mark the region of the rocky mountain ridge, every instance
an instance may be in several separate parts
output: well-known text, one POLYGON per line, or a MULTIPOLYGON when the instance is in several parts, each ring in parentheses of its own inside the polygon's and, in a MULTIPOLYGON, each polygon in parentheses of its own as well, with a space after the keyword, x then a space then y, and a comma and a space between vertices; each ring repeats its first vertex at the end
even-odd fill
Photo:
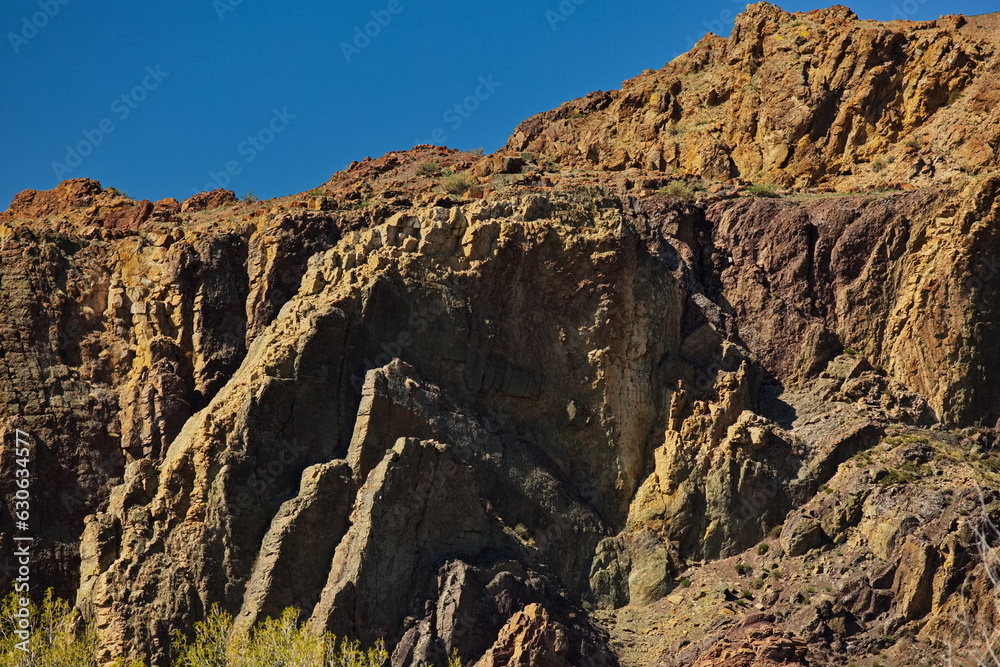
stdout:
MULTIPOLYGON (((728 40, 711 36, 663 69, 525 121, 502 150, 489 157, 425 146, 357 163, 308 194, 264 202, 240 202, 223 190, 180 201, 137 202, 85 178, 18 195, 0 219, 0 300, 9 317, 0 327, 4 490, 13 496, 11 433, 21 428, 35 439, 37 483, 60 491, 38 499, 39 578, 74 600, 99 633, 104 661, 127 655, 166 665, 173 637, 220 604, 244 627, 293 606, 310 629, 388 643, 394 665, 444 664, 453 650, 475 665, 623 665, 936 664, 975 659, 996 642, 996 525, 1000 517, 1000 455, 993 452, 999 413, 997 335, 998 136, 992 79, 997 15, 882 24, 860 21, 843 7, 795 15, 762 2, 748 7, 728 40)), ((12 516, 0 516, 0 561, 10 563, 12 516)))

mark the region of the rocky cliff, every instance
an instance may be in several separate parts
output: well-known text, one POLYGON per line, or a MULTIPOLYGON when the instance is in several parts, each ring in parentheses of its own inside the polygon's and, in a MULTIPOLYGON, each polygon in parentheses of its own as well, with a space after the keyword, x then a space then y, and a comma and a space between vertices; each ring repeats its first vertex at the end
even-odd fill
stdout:
POLYGON ((309 629, 387 643, 395 666, 444 664, 453 650, 473 665, 856 665, 972 664, 996 647, 1000 474, 997 336, 1000 126, 995 103, 997 15, 921 23, 860 21, 844 7, 792 15, 765 3, 750 6, 728 39, 708 35, 691 52, 608 93, 596 93, 521 123, 504 149, 489 157, 425 146, 355 163, 309 194, 250 204, 220 190, 183 201, 137 202, 87 179, 20 194, 0 217, 0 391, 2 411, 0 562, 12 563, 15 430, 32 435, 36 582, 74 600, 99 633, 103 661, 128 655, 167 665, 174 631, 188 632, 217 603, 245 627, 294 606, 309 629))

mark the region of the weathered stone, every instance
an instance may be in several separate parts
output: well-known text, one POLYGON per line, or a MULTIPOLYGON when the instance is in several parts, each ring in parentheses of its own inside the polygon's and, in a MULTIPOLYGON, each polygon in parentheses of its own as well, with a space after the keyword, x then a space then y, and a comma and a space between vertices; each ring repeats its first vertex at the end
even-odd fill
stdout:
POLYGON ((336 547, 348 529, 355 488, 350 469, 342 460, 308 467, 303 473, 298 496, 284 503, 276 514, 262 543, 244 595, 242 607, 236 621, 237 627, 249 627, 266 617, 278 617, 285 608, 295 608, 307 617, 318 600, 318 592, 324 584, 336 547))
POLYGON ((811 517, 794 514, 786 522, 780 534, 780 541, 782 548, 787 555, 792 557, 804 554, 812 549, 821 547, 827 539, 819 522, 811 517))

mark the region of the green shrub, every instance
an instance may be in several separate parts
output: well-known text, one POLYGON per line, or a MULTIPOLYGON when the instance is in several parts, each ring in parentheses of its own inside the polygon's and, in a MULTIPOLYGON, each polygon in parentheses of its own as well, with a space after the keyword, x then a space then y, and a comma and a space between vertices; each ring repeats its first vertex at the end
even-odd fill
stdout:
POLYGON ((883 486, 890 486, 900 484, 904 485, 912 482, 916 479, 911 471, 901 469, 883 470, 876 472, 876 483, 883 486))
POLYGON ((659 194, 679 199, 685 201, 692 201, 697 199, 699 193, 704 191, 704 187, 700 184, 693 184, 680 180, 670 182, 667 186, 661 188, 658 192, 659 194))
POLYGON ((749 194, 754 197, 769 198, 777 198, 781 196, 776 191, 775 186, 768 184, 760 183, 756 183, 748 189, 749 194))
POLYGON ((419 165, 417 169, 417 174, 424 176, 437 175, 441 170, 440 165, 436 162, 427 162, 419 165))
MULTIPOLYGON (((297 622, 299 611, 287 608, 279 618, 265 620, 247 631, 235 630, 232 616, 213 605, 206 620, 195 624, 193 638, 189 639, 177 631, 174 642, 174 667, 359 667, 380 667, 388 662, 389 655, 381 641, 364 650, 357 641, 339 640, 331 634, 314 635, 297 622)), ((0 665, 15 667, 98 667, 98 640, 95 632, 68 603, 55 597, 50 589, 39 605, 32 604, 27 607, 31 630, 26 652, 17 647, 22 638, 14 633, 18 628, 19 595, 13 593, 0 602, 0 665)), ((462 667, 458 655, 453 650, 448 667, 462 667)), ((144 667, 140 660, 130 663, 114 662, 115 667, 144 667)))
POLYGON ((258 201, 257 197, 252 190, 249 191, 242 197, 239 199, 244 203, 254 203, 258 201))
POLYGON ((769 549, 769 545, 766 543, 760 543, 757 548, 757 551, 759 555, 763 555, 767 553, 769 549))
POLYGON ((462 172, 446 176, 441 180, 440 185, 442 191, 447 194, 458 195, 463 194, 475 186, 476 184, 466 173, 462 172))
POLYGON ((286 609, 279 618, 266 620, 247 631, 235 630, 232 616, 213 605, 206 620, 195 624, 195 637, 190 640, 178 635, 174 645, 177 655, 175 667, 272 667, 277 664, 286 667, 379 667, 390 658, 383 644, 380 640, 373 648, 362 650, 358 641, 338 640, 332 634, 314 635, 297 623, 298 610, 286 609))
POLYGON ((685 578, 681 579, 679 583, 679 585, 683 588, 688 588, 690 587, 692 583, 690 579, 685 577, 685 578))
POLYGON ((64 601, 54 597, 53 591, 49 588, 39 606, 32 602, 27 608, 31 629, 28 644, 20 644, 27 652, 17 647, 23 639, 14 633, 18 629, 19 595, 12 593, 0 603, 0 665, 24 665, 34 667, 97 667, 97 639, 93 631, 84 625, 79 613, 64 601))
POLYGON ((746 564, 740 563, 735 566, 736 571, 738 575, 743 576, 747 576, 753 573, 753 569, 751 566, 746 564))

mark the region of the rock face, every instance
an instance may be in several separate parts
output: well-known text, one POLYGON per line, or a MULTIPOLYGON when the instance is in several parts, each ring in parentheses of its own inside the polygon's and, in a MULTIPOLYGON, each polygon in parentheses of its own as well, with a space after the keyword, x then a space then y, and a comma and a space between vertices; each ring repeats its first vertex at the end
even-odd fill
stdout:
POLYGON ((591 94, 523 122, 508 142, 508 149, 543 154, 564 164, 608 170, 684 171, 715 180, 738 178, 804 187, 818 183, 837 183, 849 187, 908 181, 928 185, 994 168, 1000 153, 1000 126, 996 89, 988 82, 999 66, 996 58, 995 15, 970 18, 951 16, 923 23, 861 21, 842 5, 794 15, 762 1, 738 16, 729 39, 711 35, 661 69, 624 82, 622 90, 591 94))
MULTIPOLYGON (((451 238, 470 239, 468 250, 406 255, 402 237, 412 228, 385 225, 347 238, 312 262, 299 292, 275 322, 256 338, 236 374, 206 408, 189 419, 166 453, 154 491, 148 501, 151 514, 137 515, 116 497, 87 531, 123 537, 96 545, 82 567, 86 578, 79 599, 96 617, 111 651, 153 644, 155 660, 165 659, 169 635, 146 634, 150 618, 130 612, 135 594, 162 600, 163 608, 148 610, 181 625, 192 621, 203 604, 222 599, 251 619, 268 595, 272 550, 256 553, 313 501, 307 492, 279 511, 279 501, 293 493, 304 467, 342 456, 358 489, 347 533, 332 530, 329 542, 315 548, 332 552, 325 589, 310 614, 313 627, 361 637, 397 639, 402 620, 423 608, 411 599, 451 556, 479 564, 488 552, 527 562, 539 561, 554 571, 551 590, 578 590, 587 573, 589 554, 611 521, 621 521, 630 492, 640 481, 648 439, 667 388, 657 387, 657 366, 677 336, 680 291, 673 273, 660 271, 614 208, 573 236, 520 221, 521 201, 499 206, 472 205, 467 212, 428 208, 409 217, 432 235, 439 224, 451 238), (635 336, 611 336, 604 321, 609 310, 632 324, 635 336), (578 409, 593 417, 568 420, 566 386, 574 386, 578 409), (550 258, 575 255, 574 272, 561 276, 550 258), (153 530, 140 544, 126 546, 141 524, 153 530), (522 291, 495 293, 492 286, 517 284, 522 291), (570 303, 559 302, 570 285, 579 293, 570 303), (351 259, 367 253, 367 263, 350 268, 351 259), (384 355, 391 363, 363 373, 384 355), (442 383, 429 385, 416 366, 442 383), (126 576, 134 583, 128 591, 118 584, 126 576), (413 278, 439 275, 431 285, 413 278), (476 239, 493 237, 493 242, 478 248, 476 239), (214 461, 210 472, 198 461, 214 461)), ((343 526, 345 505, 339 513, 313 519, 343 526)), ((135 485, 155 484, 137 473, 135 485)))
POLYGON ((219 604, 245 629, 292 606, 310 630, 387 643, 394 667, 445 664, 456 651, 464 664, 553 666, 889 664, 974 659, 993 641, 1000 458, 994 451, 1000 407, 997 378, 997 209, 994 16, 883 24, 859 21, 844 7, 794 15, 760 3, 741 15, 731 38, 710 37, 664 68, 523 122, 504 151, 488 157, 425 146, 353 164, 315 192, 265 203, 246 203, 221 190, 184 201, 138 202, 86 179, 19 194, 0 222, 0 348, 0 479, 7 509, 0 516, 0 561, 11 562, 14 431, 31 434, 35 485, 56 485, 37 500, 38 582, 74 599, 99 635, 103 663, 130 656, 169 665, 172 640, 219 604), (465 171, 473 184, 461 197, 441 192, 442 171, 465 171), (751 197, 749 179, 794 186, 781 197, 751 197), (906 187, 839 195, 810 187, 858 189, 894 182, 906 187))

